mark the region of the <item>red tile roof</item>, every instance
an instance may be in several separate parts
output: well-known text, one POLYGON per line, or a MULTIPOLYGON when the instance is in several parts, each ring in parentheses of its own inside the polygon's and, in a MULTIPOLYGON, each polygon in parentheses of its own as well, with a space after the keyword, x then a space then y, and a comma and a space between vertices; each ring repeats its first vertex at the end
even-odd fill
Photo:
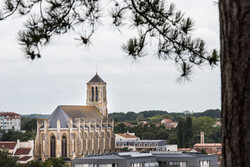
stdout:
POLYGON ((136 136, 128 134, 118 133, 117 135, 121 136, 125 138, 139 138, 136 136))
POLYGON ((0 112, 0 116, 19 116, 21 115, 13 112, 0 112))
POLYGON ((161 121, 170 122, 174 122, 170 119, 164 119, 161 121))
POLYGON ((30 159, 31 158, 33 157, 31 156, 25 156, 21 158, 17 161, 26 161, 30 159))
POLYGON ((191 148, 178 148, 178 151, 184 151, 189 152, 193 149, 191 148))
POLYGON ((10 149, 14 149, 16 145, 16 142, 0 142, 0 150, 1 148, 10 149))
POLYGON ((20 148, 18 149, 17 149, 14 155, 22 155, 29 154, 31 150, 31 148, 20 148))

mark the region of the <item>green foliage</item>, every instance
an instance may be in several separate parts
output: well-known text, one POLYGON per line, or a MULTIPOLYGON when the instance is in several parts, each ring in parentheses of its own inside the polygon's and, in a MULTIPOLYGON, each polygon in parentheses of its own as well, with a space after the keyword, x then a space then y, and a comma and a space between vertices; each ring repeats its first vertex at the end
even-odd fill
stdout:
POLYGON ((200 114, 200 116, 205 116, 213 118, 221 118, 221 111, 218 109, 214 109, 216 110, 209 109, 211 110, 207 110, 200 114))
POLYGON ((68 167, 68 164, 67 166, 63 158, 62 157, 60 158, 52 158, 45 161, 45 166, 48 167, 54 166, 55 167, 68 167))
POLYGON ((168 118, 174 120, 172 121, 177 121, 178 118, 183 117, 183 118, 189 116, 196 117, 200 117, 205 116, 213 118, 220 118, 221 112, 219 109, 211 109, 203 112, 197 113, 192 113, 190 114, 169 112, 169 113, 166 111, 154 110, 148 111, 144 111, 137 113, 131 111, 126 113, 111 113, 110 112, 109 117, 114 119, 116 123, 117 122, 132 121, 136 121, 138 122, 144 120, 151 121, 155 123, 159 122, 160 120, 168 118))
POLYGON ((205 142, 210 143, 221 142, 221 128, 219 127, 214 126, 216 121, 217 120, 210 117, 200 117, 198 118, 192 117, 193 123, 193 132, 197 139, 198 139, 197 142, 199 141, 199 136, 201 131, 203 131, 205 134, 205 142))
POLYGON ((27 117, 33 119, 33 118, 40 119, 46 119, 51 115, 45 114, 31 114, 27 115, 21 115, 21 117, 27 117))
POLYGON ((122 123, 118 124, 114 127, 115 134, 116 133, 126 133, 127 131, 131 132, 136 133, 136 136, 140 137, 142 139, 167 139, 167 138, 169 134, 169 130, 166 129, 165 126, 162 125, 157 127, 154 123, 144 125, 140 124, 134 127, 127 127, 122 123))
POLYGON ((185 127, 184 126, 184 121, 186 121, 182 118, 180 118, 178 122, 177 131, 178 142, 178 146, 181 148, 183 148, 183 139, 184 141, 183 136, 183 132, 185 127))
POLYGON ((127 147, 124 147, 119 150, 122 152, 131 152, 132 150, 127 147))
POLYGON ((169 119, 173 120, 175 118, 169 114, 165 114, 161 115, 160 114, 156 114, 156 115, 149 118, 150 121, 153 122, 158 123, 162 120, 165 119, 169 119))
POLYGON ((172 129, 171 128, 170 133, 167 139, 167 143, 170 144, 178 144, 177 132, 176 129, 172 129))
POLYGON ((168 113, 165 111, 156 110, 152 110, 150 111, 144 111, 137 113, 131 111, 126 113, 121 113, 123 112, 117 113, 111 113, 110 112, 109 117, 115 120, 115 122, 133 121, 138 121, 147 120, 152 119, 150 118, 157 115, 161 117, 164 118, 170 118, 171 116, 166 114, 168 113), (164 115, 162 116, 159 115, 164 115))
POLYGON ((36 130, 37 128, 37 120, 36 118, 22 117, 21 120, 21 129, 24 130, 29 131, 36 130))
POLYGON ((3 167, 15 167, 16 165, 17 158, 12 156, 11 157, 7 150, 1 150, 0 148, 0 166, 3 167))
POLYGON ((2 139, 0 140, 5 141, 17 141, 18 138, 21 141, 27 141, 33 139, 35 139, 36 131, 27 131, 24 133, 22 133, 18 131, 9 131, 7 132, 3 131, 2 134, 3 132, 2 139))
POLYGON ((128 128, 127 130, 128 127, 124 126, 126 125, 122 123, 115 125, 114 130, 115 133, 123 133, 127 132, 128 128))
POLYGON ((207 153, 203 147, 201 150, 201 154, 207 154, 207 153))
POLYGON ((166 129, 164 125, 158 125, 153 122, 149 123, 145 125, 141 124, 137 124, 139 125, 132 127, 128 127, 124 125, 126 124, 120 123, 116 124, 115 129, 114 127, 115 133, 126 133, 127 131, 135 133, 136 135, 142 139, 166 139, 168 144, 178 144, 179 147, 193 147, 194 144, 200 142, 200 133, 201 131, 205 132, 205 142, 210 143, 221 143, 221 128, 217 126, 214 126, 217 119, 209 117, 197 117, 199 118, 187 116, 186 118, 182 117, 178 117, 178 124, 177 128, 174 128, 170 130, 166 129))

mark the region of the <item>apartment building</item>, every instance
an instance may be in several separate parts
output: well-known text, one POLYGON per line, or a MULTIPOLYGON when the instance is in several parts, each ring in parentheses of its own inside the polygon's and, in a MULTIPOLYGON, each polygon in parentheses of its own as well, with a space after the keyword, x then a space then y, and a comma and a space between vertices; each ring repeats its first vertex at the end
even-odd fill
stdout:
POLYGON ((0 129, 3 130, 7 131, 10 130, 14 129, 16 131, 20 131, 21 129, 21 118, 20 114, 19 114, 12 112, 0 112, 0 129))

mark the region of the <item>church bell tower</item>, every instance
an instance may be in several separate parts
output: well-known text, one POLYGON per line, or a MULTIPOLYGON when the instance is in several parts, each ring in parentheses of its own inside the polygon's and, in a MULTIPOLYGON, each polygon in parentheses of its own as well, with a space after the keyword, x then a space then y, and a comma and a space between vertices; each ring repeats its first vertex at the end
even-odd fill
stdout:
POLYGON ((86 104, 89 106, 95 106, 100 112, 104 117, 108 117, 107 104, 106 87, 106 83, 96 74, 87 84, 87 99, 86 104))

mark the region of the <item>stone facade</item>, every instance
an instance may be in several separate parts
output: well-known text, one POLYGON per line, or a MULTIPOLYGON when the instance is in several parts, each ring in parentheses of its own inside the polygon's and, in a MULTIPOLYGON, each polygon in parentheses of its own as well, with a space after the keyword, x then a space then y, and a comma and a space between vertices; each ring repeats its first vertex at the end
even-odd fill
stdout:
POLYGON ((95 106, 100 112, 104 117, 108 117, 107 105, 106 84, 98 75, 95 75, 87 84, 87 95, 86 104, 89 106, 95 106))
POLYGON ((89 102, 87 101, 87 106, 58 106, 55 111, 51 114, 49 118, 44 120, 41 119, 37 121, 37 133, 35 143, 34 159, 36 160, 40 159, 44 161, 45 160, 52 157, 62 157, 73 160, 73 159, 78 158, 84 157, 89 154, 106 153, 115 151, 115 144, 114 123, 112 119, 107 118, 107 108, 102 109, 98 106, 107 106, 106 95, 106 83, 104 83, 97 74, 97 80, 95 77, 88 83, 87 99, 91 98, 92 100, 92 95, 96 95, 94 101, 89 102), (92 94, 92 87, 97 91, 98 95, 94 92, 92 94), (94 78, 94 82, 92 82, 94 78))

